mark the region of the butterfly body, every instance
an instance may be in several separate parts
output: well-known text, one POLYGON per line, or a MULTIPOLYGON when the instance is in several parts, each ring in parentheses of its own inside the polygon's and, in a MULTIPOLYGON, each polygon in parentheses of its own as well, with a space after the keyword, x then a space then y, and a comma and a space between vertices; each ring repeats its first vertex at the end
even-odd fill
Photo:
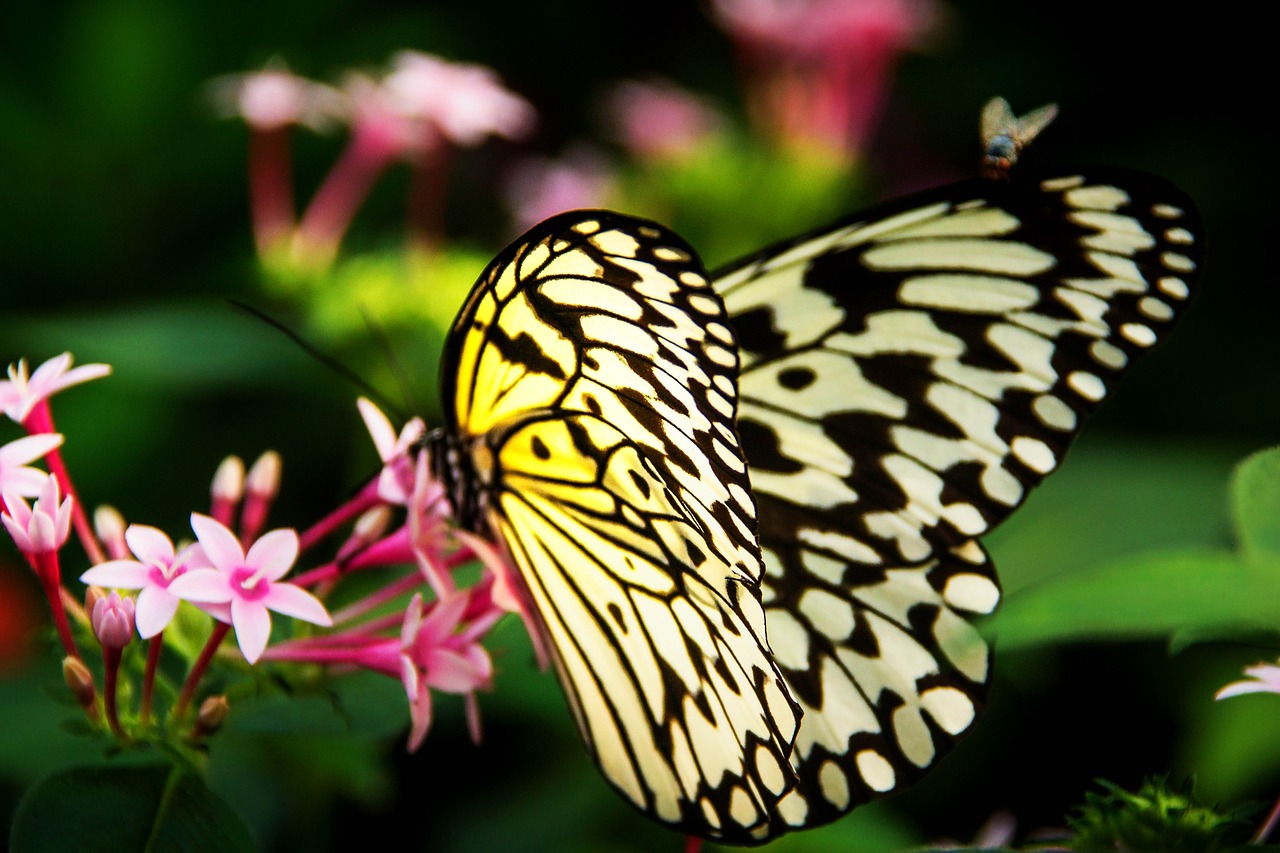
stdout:
POLYGON ((496 540, 516 567, 584 739, 606 778, 637 808, 685 832, 745 845, 832 820, 868 799, 900 789, 923 774, 973 726, 984 701, 991 656, 972 622, 998 606, 1000 586, 978 538, 1000 522, 1060 460, 1073 435, 1130 362, 1164 335, 1193 291, 1199 260, 1200 226, 1186 197, 1160 180, 1128 172, 1090 171, 968 182, 913 196, 772 246, 707 276, 688 244, 655 223, 600 211, 566 213, 536 227, 494 260, 466 302, 448 338, 444 368, 447 425, 428 443, 460 524, 496 540))

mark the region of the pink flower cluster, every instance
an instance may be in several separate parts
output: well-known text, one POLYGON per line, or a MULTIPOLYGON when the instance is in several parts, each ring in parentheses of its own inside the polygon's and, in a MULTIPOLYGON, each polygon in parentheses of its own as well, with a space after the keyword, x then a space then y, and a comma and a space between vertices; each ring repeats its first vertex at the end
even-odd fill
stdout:
POLYGON ((412 171, 411 236, 415 244, 429 248, 440 236, 443 190, 451 150, 479 145, 492 136, 510 140, 525 139, 534 129, 537 114, 527 101, 506 88, 492 70, 479 65, 451 62, 421 52, 403 51, 393 56, 389 70, 379 76, 350 72, 340 87, 331 87, 291 73, 278 61, 260 71, 216 79, 211 90, 222 114, 241 117, 251 128, 250 179, 254 231, 259 254, 264 260, 283 257, 296 264, 322 269, 331 264, 354 216, 378 179, 395 161, 407 161, 412 171), (347 146, 295 224, 288 129, 296 125, 317 128, 338 123, 350 128, 347 146))
MULTIPOLYGON (((126 525, 117 512, 105 507, 96 512, 97 526, 73 524, 80 509, 58 455, 64 437, 32 428, 53 429, 48 397, 63 389, 110 372, 104 364, 72 369, 69 354, 41 365, 30 377, 20 362, 0 385, 0 400, 9 416, 33 433, 0 446, 0 491, 4 504, 0 520, 43 584, 67 658, 63 671, 74 694, 94 720, 101 709, 111 730, 122 740, 137 730, 117 706, 119 666, 134 634, 149 642, 135 727, 149 726, 159 650, 183 605, 212 616, 205 648, 192 663, 169 720, 183 720, 223 639, 232 631, 245 663, 305 661, 341 669, 364 668, 398 679, 404 687, 411 720, 410 748, 417 749, 430 727, 433 695, 442 692, 464 695, 473 736, 480 737, 476 692, 490 686, 494 665, 480 641, 506 612, 519 609, 515 575, 497 550, 476 537, 454 537, 449 522, 450 508, 420 446, 424 425, 414 418, 400 431, 367 399, 358 405, 384 467, 354 498, 301 534, 285 527, 260 534, 279 486, 281 465, 277 454, 267 453, 246 474, 239 460, 223 462, 213 482, 211 514, 191 513, 192 541, 177 544, 163 530, 143 524, 126 525), (344 577, 356 571, 398 567, 381 587, 332 615, 321 600, 344 577), (74 525, 92 565, 79 578, 89 586, 83 609, 62 582, 60 558, 74 525), (289 577, 299 558, 350 522, 353 527, 333 559, 289 577), (102 646, 104 681, 101 698, 80 656, 77 634, 102 646), (478 560, 484 567, 478 584, 460 589, 451 575, 456 567, 478 560), (295 629, 273 643, 273 616, 287 616, 295 629), (43 459, 59 474, 47 474, 33 465, 43 459), (298 632, 298 622, 331 630, 298 632)), ((192 725, 192 736, 202 736, 215 728, 203 715, 192 725)), ((225 717, 225 700, 203 703, 225 717)))

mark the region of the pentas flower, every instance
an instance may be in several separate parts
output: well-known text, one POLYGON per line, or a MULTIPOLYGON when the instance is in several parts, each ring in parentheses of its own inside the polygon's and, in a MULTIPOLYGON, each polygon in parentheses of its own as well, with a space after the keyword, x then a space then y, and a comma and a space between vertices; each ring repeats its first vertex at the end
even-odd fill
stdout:
POLYGON ((537 113, 529 102, 502 85, 500 78, 492 69, 476 64, 450 62, 428 54, 412 51, 401 51, 392 58, 392 71, 383 79, 382 88, 389 102, 401 115, 430 123, 452 144, 462 147, 476 146, 491 135, 516 140, 525 138, 534 128, 537 113))
POLYGON ((932 0, 713 0, 713 16, 736 40, 748 85, 749 106, 754 121, 790 144, 817 144, 834 151, 856 154, 863 148, 878 119, 897 59, 933 29, 941 15, 932 0))
MULTIPOLYGON (((108 375, 112 372, 110 366, 105 364, 92 364, 71 368, 73 357, 68 351, 39 365, 29 376, 25 359, 8 366, 8 380, 0 381, 0 407, 6 416, 20 424, 25 424, 33 411, 54 394, 68 387, 108 375)), ((33 431, 46 432, 45 428, 33 431)))
POLYGON ((1214 698, 1218 700, 1250 693, 1268 692, 1280 694, 1280 666, 1261 662, 1253 666, 1245 668, 1244 672, 1250 678, 1228 684, 1217 691, 1214 698))
POLYGON ((642 158, 665 159, 678 159, 688 156, 711 134, 724 125, 723 118, 708 100, 666 81, 626 81, 615 86, 606 101, 606 112, 616 135, 632 153, 642 158))
POLYGON ((132 638, 135 621, 135 603, 132 598, 120 596, 118 592, 114 591, 96 601, 90 615, 92 628, 95 636, 104 648, 120 649, 127 645, 132 638))
POLYGON ((83 583, 104 587, 139 590, 136 606, 136 622, 140 637, 151 638, 166 628, 177 611, 180 599, 170 589, 172 582, 187 572, 189 567, 208 562, 194 544, 177 553, 170 538, 158 529, 147 525, 133 524, 125 532, 125 541, 136 560, 120 559, 98 564, 80 576, 83 583))
POLYGON ((18 495, 24 497, 36 497, 49 477, 45 472, 28 466, 62 444, 63 435, 51 433, 42 433, 21 438, 0 446, 0 495, 18 495))
POLYGON ((22 494, 9 491, 2 496, 7 510, 0 516, 1 520, 19 549, 28 556, 49 554, 57 551, 65 544, 70 532, 73 499, 69 496, 61 498, 56 478, 46 475, 34 505, 28 505, 22 494))
POLYGON ((510 171, 504 183, 503 193, 506 206, 513 217, 517 233, 522 233, 534 225, 556 214, 570 210, 604 207, 615 188, 614 170, 604 156, 593 150, 579 147, 571 150, 559 159, 532 156, 521 158, 510 171))
POLYGON ((379 476, 377 490, 378 497, 389 503, 406 506, 414 487, 415 473, 410 451, 420 440, 425 432, 425 425, 421 419, 416 417, 410 419, 397 436, 391 422, 377 406, 362 396, 357 401, 358 408, 384 466, 379 476))
POLYGON ((429 730, 432 719, 431 689, 465 696, 468 722, 473 739, 478 741, 480 736, 478 705, 474 695, 475 691, 489 686, 493 674, 492 662, 478 640, 502 614, 496 609, 470 623, 463 622, 468 610, 469 598, 468 594, 459 594, 437 602, 429 608, 423 606, 421 595, 415 595, 409 605, 401 632, 401 678, 410 702, 412 724, 408 748, 413 752, 420 746, 429 730))
POLYGON ((266 647, 271 631, 271 611, 328 627, 331 619, 320 601, 298 586, 280 581, 293 565, 298 553, 298 537, 294 530, 280 529, 269 532, 257 540, 246 555, 232 531, 210 517, 195 513, 190 520, 209 568, 192 568, 170 583, 168 591, 182 599, 199 603, 229 605, 229 617, 242 652, 249 663, 255 663, 266 647))
POLYGON ((318 131, 332 125, 344 110, 344 96, 336 88, 294 74, 280 60, 273 60, 266 68, 251 72, 221 76, 210 82, 209 89, 214 106, 221 116, 241 118, 252 128, 259 131, 274 131, 293 125, 302 125, 318 131))

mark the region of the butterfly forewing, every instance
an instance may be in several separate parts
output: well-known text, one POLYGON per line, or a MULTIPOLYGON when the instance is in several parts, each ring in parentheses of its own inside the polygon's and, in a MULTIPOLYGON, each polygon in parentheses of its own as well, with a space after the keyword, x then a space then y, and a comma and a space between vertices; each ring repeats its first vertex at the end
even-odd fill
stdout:
POLYGON ((917 196, 760 252, 712 276, 736 330, 743 360, 739 428, 757 501, 766 572, 762 586, 770 644, 804 713, 792 758, 801 781, 778 810, 789 826, 821 824, 869 797, 897 789, 932 765, 973 722, 984 694, 989 655, 968 618, 994 610, 1000 595, 993 571, 975 539, 1003 519, 1060 460, 1082 419, 1100 402, 1132 359, 1163 337, 1189 297, 1198 273, 1201 229, 1189 199, 1163 181, 1134 173, 1093 171, 1042 178, 1017 173, 1010 182, 976 181, 917 196))
POLYGON ((738 357, 725 312, 689 246, 658 225, 600 211, 561 215, 538 226, 496 259, 474 288, 449 337, 444 368, 451 427, 436 457, 455 460, 460 470, 449 472, 461 523, 495 534, 521 572, 584 738, 607 778, 639 809, 690 832, 749 844, 768 833, 773 808, 793 782, 788 759, 797 713, 764 644, 764 618, 757 591, 761 565, 747 471, 735 429, 738 357))

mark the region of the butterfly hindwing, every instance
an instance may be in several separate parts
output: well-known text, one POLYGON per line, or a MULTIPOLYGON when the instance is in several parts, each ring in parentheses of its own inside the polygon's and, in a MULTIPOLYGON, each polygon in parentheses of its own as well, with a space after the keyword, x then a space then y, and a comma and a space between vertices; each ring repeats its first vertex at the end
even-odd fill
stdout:
POLYGON ((457 466, 450 477, 460 523, 495 535, 519 570, 587 746, 610 782, 641 810, 689 832, 747 844, 768 832, 770 814, 793 780, 787 759, 797 723, 795 708, 767 651, 758 588, 761 565, 747 471, 734 427, 737 404, 737 347, 723 310, 691 248, 656 224, 595 210, 561 215, 534 228, 492 263, 473 291, 448 337, 444 369, 450 436, 436 452, 457 466))
POLYGON ((757 501, 766 572, 762 586, 770 646, 804 712, 793 755, 800 785, 779 806, 789 826, 815 825, 916 778, 968 730, 982 703, 989 656, 969 618, 994 610, 1000 595, 995 575, 976 539, 1004 518, 1060 460, 1079 426, 1134 358, 1164 336, 1191 294, 1200 265, 1200 226, 1190 200, 1161 180, 1129 172, 1092 171, 1039 178, 1018 171, 1010 181, 974 181, 919 195, 769 248, 712 275, 738 337, 742 360, 739 427, 757 501))

